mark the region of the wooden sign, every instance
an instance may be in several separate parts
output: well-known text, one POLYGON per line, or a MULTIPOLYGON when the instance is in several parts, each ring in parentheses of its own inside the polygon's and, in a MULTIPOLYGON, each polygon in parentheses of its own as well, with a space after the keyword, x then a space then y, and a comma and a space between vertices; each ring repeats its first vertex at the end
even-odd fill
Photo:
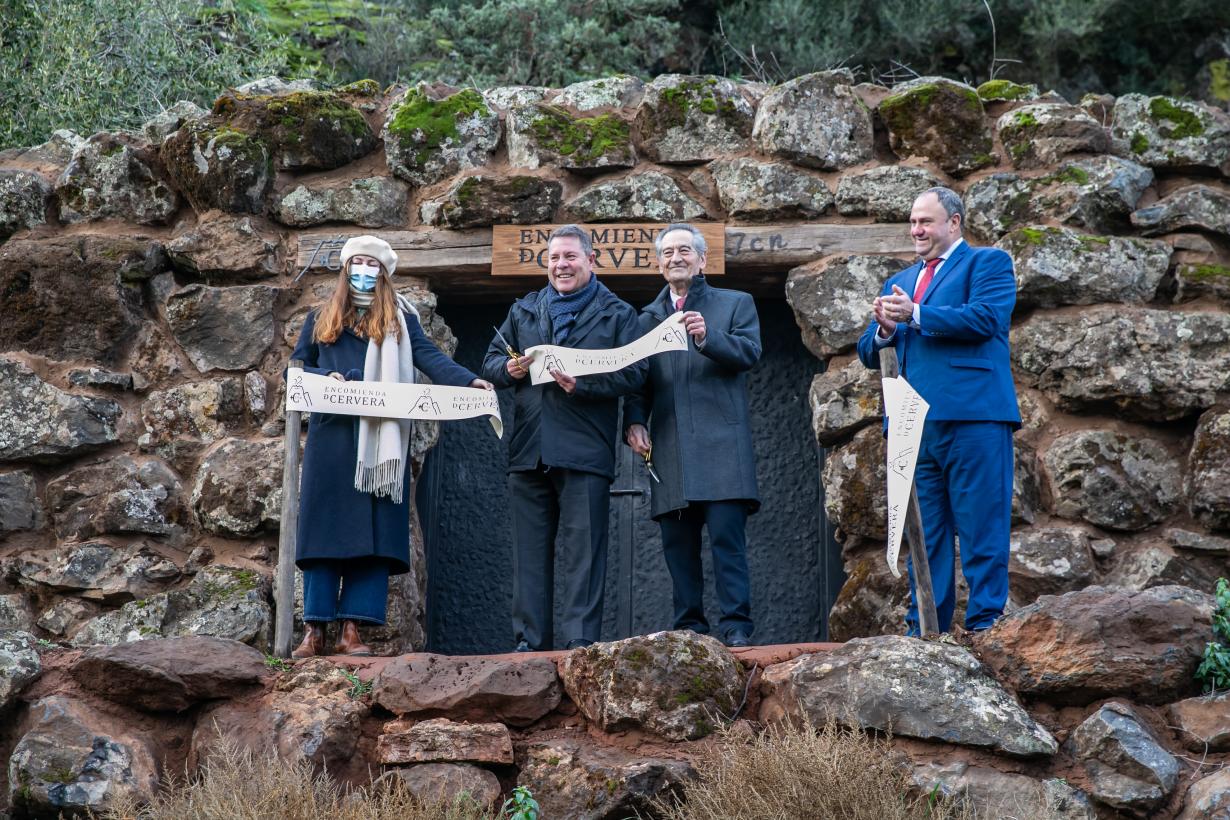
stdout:
MULTIPOLYGON (((595 270, 600 276, 619 275, 659 275, 654 242, 660 231, 666 227, 665 223, 621 223, 581 225, 590 232, 595 254, 595 270)), ((542 276, 546 274, 548 236, 560 225, 497 225, 492 230, 491 272, 492 276, 542 276)), ((706 275, 722 275, 725 271, 725 226, 720 223, 695 223, 707 243, 706 275)))

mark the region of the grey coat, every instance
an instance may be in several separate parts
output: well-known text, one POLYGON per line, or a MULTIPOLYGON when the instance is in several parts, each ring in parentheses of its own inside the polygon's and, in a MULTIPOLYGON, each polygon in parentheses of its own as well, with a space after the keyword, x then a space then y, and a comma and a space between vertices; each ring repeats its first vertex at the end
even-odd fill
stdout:
MULTIPOLYGON (((661 483, 651 482, 652 494, 651 515, 656 518, 685 507, 690 501, 747 500, 750 513, 759 509, 746 377, 761 355, 759 323, 752 296, 742 292, 711 287, 701 275, 693 279, 683 310, 700 312, 706 323, 706 340, 701 350, 691 341, 689 349, 658 354, 649 359, 649 376, 641 393, 625 398, 624 426, 639 422, 649 428, 653 449, 652 458, 661 483)), ((649 331, 674 310, 669 289, 665 287, 658 297, 640 312, 641 333, 649 331)))

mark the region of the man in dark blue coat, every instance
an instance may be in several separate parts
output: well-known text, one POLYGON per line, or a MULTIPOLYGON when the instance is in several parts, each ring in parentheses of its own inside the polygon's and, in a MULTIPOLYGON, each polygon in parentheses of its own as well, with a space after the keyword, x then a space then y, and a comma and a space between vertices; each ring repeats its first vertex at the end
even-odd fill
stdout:
POLYGON ((499 331, 518 355, 511 356, 497 336, 487 351, 482 372, 499 388, 514 388, 514 416, 509 445, 509 487, 513 527, 513 630, 518 652, 553 648, 553 589, 556 535, 562 533, 563 607, 561 630, 568 649, 596 642, 601 627, 606 564, 610 484, 613 480, 620 396, 638 389, 644 379, 645 363, 638 363, 613 373, 575 377, 553 369, 554 382, 534 386, 528 376, 532 358, 519 354, 534 345, 547 344, 586 349, 607 349, 623 346, 637 339, 636 311, 609 291, 593 274, 594 254, 589 232, 572 224, 553 231, 547 248, 548 286, 515 301, 499 331))
POLYGON ((708 528, 720 617, 718 630, 729 646, 748 646, 754 627, 751 612, 745 529, 747 516, 759 508, 746 379, 762 352, 757 312, 750 294, 710 286, 703 275, 707 248, 703 235, 690 224, 670 224, 656 239, 657 261, 668 286, 640 312, 641 332, 649 331, 674 311, 683 311, 690 349, 659 354, 649 359, 649 376, 641 393, 625 400, 625 440, 639 455, 649 453, 661 482, 651 483, 652 515, 661 526, 665 558, 672 577, 675 627, 710 632, 703 605, 702 528, 708 528))
MULTIPOLYGON (((973 248, 961 239, 966 214, 959 196, 947 188, 931 188, 916 199, 910 217, 911 233, 920 261, 891 277, 872 305, 873 320, 857 344, 860 358, 868 368, 879 369, 879 350, 890 345, 897 351, 901 374, 931 406, 924 424, 915 477, 940 630, 950 629, 955 603, 954 533, 959 539, 963 571, 970 589, 964 626, 971 630, 988 629, 1002 613, 1008 594, 1009 529, 1013 480, 1013 433, 1021 424, 1009 360, 1009 328, 1016 290, 1011 257, 998 248, 973 248)), ((909 634, 918 635, 919 627, 911 565, 911 606, 906 618, 909 634)))

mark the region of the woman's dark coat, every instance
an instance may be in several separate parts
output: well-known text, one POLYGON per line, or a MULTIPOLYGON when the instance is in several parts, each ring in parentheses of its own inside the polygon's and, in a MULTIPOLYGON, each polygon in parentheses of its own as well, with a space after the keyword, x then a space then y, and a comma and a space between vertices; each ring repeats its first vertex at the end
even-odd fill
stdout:
MULTIPOLYGON (((305 560, 380 557, 389 561, 391 574, 405 573, 409 568, 409 503, 413 483, 407 470, 400 503, 354 489, 359 416, 311 413, 300 486, 300 515, 297 534, 296 563, 302 568, 305 560)), ((307 318, 291 358, 304 361, 304 370, 321 376, 334 372, 344 374, 353 369, 363 371, 368 342, 347 327, 334 343, 316 343, 312 339, 317 314, 314 310, 307 318)), ((427 338, 416 316, 404 313, 415 367, 437 384, 466 386, 477 377, 469 370, 454 363, 427 338)))
MULTIPOLYGON (((747 388, 747 373, 759 359, 762 351, 757 313, 751 296, 742 292, 710 287, 701 275, 693 278, 683 309, 698 312, 705 318, 706 338, 700 349, 690 337, 689 350, 660 353, 649 359, 649 375, 641 392, 624 400, 624 426, 639 423, 648 426, 653 447, 652 458, 661 483, 651 482, 651 515, 655 518, 686 507, 690 501, 747 500, 752 513, 759 507, 747 388)), ((639 314, 642 334, 653 328, 675 310, 668 286, 639 314)))
MULTIPOLYGON (((553 382, 534 386, 529 377, 514 380, 505 369, 508 356, 498 338, 493 341, 485 357, 482 376, 499 387, 514 387, 514 421, 509 444, 509 472, 532 470, 541 464, 599 474, 613 480, 618 427, 619 397, 639 389, 647 368, 642 361, 614 373, 579 376, 572 396, 553 382)), ((587 349, 605 349, 623 346, 639 337, 636 311, 598 281, 598 293, 580 313, 562 346, 587 349)), ((547 306, 547 287, 516 300, 499 330, 519 353, 539 344, 552 344, 552 328, 547 306)))

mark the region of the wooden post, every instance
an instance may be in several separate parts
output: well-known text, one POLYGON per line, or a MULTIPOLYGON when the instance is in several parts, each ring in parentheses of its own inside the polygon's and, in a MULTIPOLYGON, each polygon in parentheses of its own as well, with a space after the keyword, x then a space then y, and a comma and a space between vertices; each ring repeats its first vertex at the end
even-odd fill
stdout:
MULTIPOLYGON (((290 656, 293 639, 295 562, 297 522, 299 509, 299 478, 301 411, 287 410, 285 414, 283 482, 277 570, 274 585, 275 611, 274 655, 285 659, 290 656)), ((303 368, 303 361, 294 359, 289 362, 289 368, 303 368)))
MULTIPOLYGON (((916 485, 911 483, 904 535, 908 543, 913 570, 915 593, 921 636, 926 637, 939 633, 938 621, 918 499, 916 485)), ((890 346, 879 350, 882 378, 896 378, 899 374, 899 364, 895 348, 890 346)))

